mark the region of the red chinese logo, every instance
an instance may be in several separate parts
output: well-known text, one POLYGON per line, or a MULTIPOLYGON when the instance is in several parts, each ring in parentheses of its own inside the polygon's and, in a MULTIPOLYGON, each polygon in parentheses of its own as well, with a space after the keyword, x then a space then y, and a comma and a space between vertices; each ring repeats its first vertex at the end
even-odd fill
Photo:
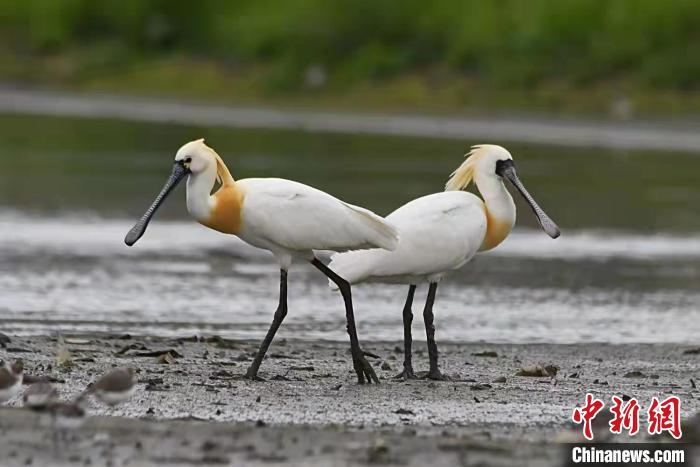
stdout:
POLYGON ((592 394, 588 393, 586 396, 586 404, 581 408, 574 409, 572 416, 573 422, 577 424, 583 423, 584 425, 583 429, 584 437, 589 440, 593 440, 592 421, 598 413, 603 409, 604 405, 603 401, 595 398, 592 394))
POLYGON ((660 434, 665 431, 672 435, 676 439, 680 439, 682 434, 680 423, 680 398, 671 396, 661 402, 655 397, 653 397, 649 408, 647 412, 648 420, 648 434, 660 434))
MULTIPOLYGON (((680 439, 682 435, 680 413, 680 399, 675 396, 671 396, 660 402, 658 398, 653 397, 647 411, 648 426, 647 430, 650 435, 660 434, 667 432, 676 439, 680 439)), ((640 405, 634 397, 624 402, 620 397, 612 396, 612 404, 610 411, 613 416, 609 423, 610 432, 614 434, 621 434, 625 429, 631 437, 639 432, 639 419, 640 405)), ((588 440, 593 440, 594 435, 592 427, 593 420, 606 404, 601 400, 596 398, 589 392, 586 396, 585 406, 575 408, 572 414, 572 419, 575 424, 583 424, 583 435, 588 440)))
POLYGON ((612 396, 613 405, 609 410, 613 414, 613 418, 609 423, 611 433, 620 434, 623 429, 627 430, 630 436, 635 435, 639 430, 639 405, 637 400, 633 397, 624 404, 622 399, 616 396, 612 396))

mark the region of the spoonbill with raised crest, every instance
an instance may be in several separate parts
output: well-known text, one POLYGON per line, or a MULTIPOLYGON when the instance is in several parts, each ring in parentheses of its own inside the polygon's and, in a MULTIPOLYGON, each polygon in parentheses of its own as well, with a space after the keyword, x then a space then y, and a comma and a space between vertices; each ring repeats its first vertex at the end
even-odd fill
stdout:
POLYGON ((516 209, 513 199, 503 183, 504 178, 512 183, 529 204, 543 229, 550 237, 557 238, 560 234, 559 228, 544 212, 528 192, 518 177, 511 154, 505 148, 495 145, 479 145, 473 147, 466 159, 452 175, 445 187, 446 191, 421 197, 405 204, 385 218, 398 229, 401 240, 398 248, 392 251, 373 249, 335 254, 328 266, 352 284, 369 281, 409 284, 409 289, 403 312, 404 338, 404 370, 397 376, 406 379, 415 378, 411 357, 411 344, 412 303, 417 284, 429 283, 424 316, 430 367, 426 377, 433 379, 445 379, 438 368, 438 350, 435 341, 433 306, 439 281, 449 272, 460 268, 478 252, 492 249, 501 243, 511 232, 516 220, 516 209), (464 191, 473 180, 484 200, 471 193, 464 191))
POLYGON ((396 229, 382 218, 370 211, 344 202, 326 193, 298 182, 275 178, 249 178, 235 181, 220 156, 201 139, 186 144, 177 151, 172 173, 160 193, 143 216, 126 235, 125 241, 130 247, 140 238, 157 209, 180 181, 187 177, 187 208, 192 217, 202 224, 219 232, 235 235, 251 245, 271 251, 279 264, 280 272, 279 303, 271 325, 246 375, 249 379, 259 379, 257 373, 266 352, 287 313, 287 276, 294 258, 308 261, 325 275, 339 288, 345 303, 347 325, 354 368, 360 384, 378 382, 377 376, 361 350, 355 324, 350 284, 315 256, 314 250, 326 250, 341 251, 364 248, 396 249, 399 243, 396 229), (221 185, 211 194, 217 183, 221 185))

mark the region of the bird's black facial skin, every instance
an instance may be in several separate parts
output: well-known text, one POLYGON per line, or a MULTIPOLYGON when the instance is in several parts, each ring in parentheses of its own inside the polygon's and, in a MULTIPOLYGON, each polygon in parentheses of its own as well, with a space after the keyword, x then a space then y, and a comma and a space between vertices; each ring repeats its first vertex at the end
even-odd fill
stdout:
POLYGON ((560 230, 556 224, 547 215, 528 192, 523 184, 520 180, 515 169, 515 165, 512 159, 506 160, 497 160, 495 171, 497 175, 508 180, 513 184, 523 197, 527 201, 538 220, 543 230, 552 238, 557 238, 560 234, 560 230))
POLYGON ((496 163, 496 167, 495 171, 498 176, 503 177, 505 172, 509 167, 515 168, 515 165, 513 160, 511 159, 507 159, 509 160, 498 160, 496 163))

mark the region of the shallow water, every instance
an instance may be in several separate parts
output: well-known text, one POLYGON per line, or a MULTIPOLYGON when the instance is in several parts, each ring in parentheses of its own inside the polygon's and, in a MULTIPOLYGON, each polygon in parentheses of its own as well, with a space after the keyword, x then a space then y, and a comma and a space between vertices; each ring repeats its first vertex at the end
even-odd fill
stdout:
MULTIPOLYGON (((276 304, 277 272, 272 256, 230 237, 211 232, 191 222, 171 221, 155 223, 137 247, 127 248, 121 240, 131 221, 66 218, 29 218, 7 213, 0 216, 4 240, 1 245, 0 288, 1 330, 14 333, 33 333, 59 330, 110 331, 172 335, 205 333, 244 338, 263 336, 276 304)), ((540 243, 540 231, 525 230, 514 233, 499 250, 479 256, 467 267, 442 282, 436 309, 438 335, 441 340, 501 342, 696 342, 700 327, 700 240, 689 236, 637 236, 596 232, 572 233, 550 246, 540 243)), ((280 336, 345 340, 342 302, 338 294, 330 291, 321 275, 302 263, 290 272, 289 313, 280 336)), ((370 284, 355 287, 355 302, 362 339, 383 340, 399 339, 405 286, 370 284)), ((422 337, 420 315, 424 289, 418 291, 413 329, 418 340, 422 337)))
MULTIPOLYGON (((185 218, 183 188, 176 193, 136 247, 129 249, 122 238, 168 176, 172 154, 182 141, 205 135, 225 158, 235 176, 282 176, 305 182, 383 214, 414 197, 438 190, 471 142, 260 131, 210 130, 203 132, 180 126, 66 119, 0 116, 0 287, 0 330, 25 334, 63 330, 105 330, 130 333, 181 334, 207 333, 233 337, 262 337, 276 306, 278 278, 276 266, 269 253, 251 248, 235 238, 212 232, 185 218)), ((499 249, 481 256, 441 283, 435 308, 439 340, 506 342, 696 342, 700 331, 700 191, 696 174, 700 172, 700 158, 693 154, 669 154, 540 148, 511 146, 523 180, 565 233, 554 242, 537 230, 527 208, 519 203, 519 227, 499 249)), ((290 312, 280 332, 281 336, 345 340, 343 303, 318 272, 303 263, 290 271, 290 312)), ((395 340, 401 337, 401 313, 406 287, 373 284, 354 287, 354 296, 361 340, 395 340)), ((420 316, 426 288, 416 295, 414 329, 416 340, 422 337, 420 316)))

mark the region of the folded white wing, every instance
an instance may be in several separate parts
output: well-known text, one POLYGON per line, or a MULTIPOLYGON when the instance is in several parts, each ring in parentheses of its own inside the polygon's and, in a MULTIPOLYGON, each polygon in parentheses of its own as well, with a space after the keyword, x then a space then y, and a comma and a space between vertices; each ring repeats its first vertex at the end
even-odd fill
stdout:
POLYGON ((363 248, 383 248, 391 250, 398 247, 398 236, 395 228, 381 217, 366 209, 348 204, 324 192, 300 183, 282 179, 270 178, 237 180, 244 193, 242 237, 247 240, 260 240, 292 251, 323 250, 342 251, 363 248))
POLYGON ((393 251, 374 249, 362 251, 352 251, 334 255, 329 267, 351 283, 367 280, 387 280, 391 282, 406 282, 413 278, 424 278, 459 268, 477 252, 483 241, 486 230, 486 218, 481 199, 469 193, 454 191, 433 194, 416 199, 399 208, 386 218, 398 229, 401 241, 398 248, 393 251))

